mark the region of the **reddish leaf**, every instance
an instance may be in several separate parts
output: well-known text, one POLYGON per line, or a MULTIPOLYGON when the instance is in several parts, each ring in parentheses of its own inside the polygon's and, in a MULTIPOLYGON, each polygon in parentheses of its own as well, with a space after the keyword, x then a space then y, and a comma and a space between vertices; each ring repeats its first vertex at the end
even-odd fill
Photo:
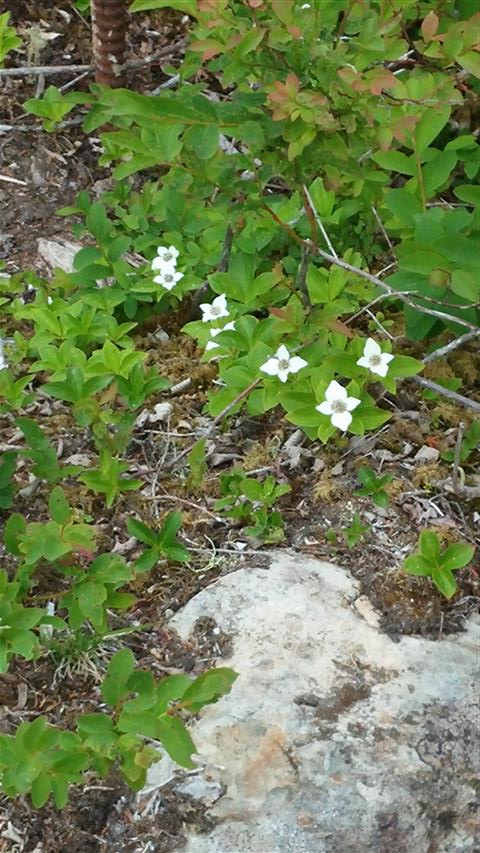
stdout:
POLYGON ((437 31, 439 24, 439 19, 434 11, 430 11, 423 21, 421 25, 421 32, 424 39, 427 42, 431 41, 435 35, 437 31))
POLYGON ((293 26, 288 26, 287 29, 289 33, 292 37, 293 39, 298 40, 302 37, 302 33, 299 27, 295 26, 291 25, 293 26))

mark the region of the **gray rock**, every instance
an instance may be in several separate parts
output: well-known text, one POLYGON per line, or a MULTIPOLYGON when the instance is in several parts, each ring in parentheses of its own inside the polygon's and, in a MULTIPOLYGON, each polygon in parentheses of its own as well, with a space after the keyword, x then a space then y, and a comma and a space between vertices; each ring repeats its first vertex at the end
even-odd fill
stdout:
POLYGON ((75 256, 82 247, 81 245, 65 240, 49 240, 40 238, 37 243, 38 253, 47 265, 53 269, 59 268, 69 273, 74 271, 73 261, 75 256))
MULTIPOLYGON (((363 606, 363 618, 358 612, 358 585, 344 569, 296 554, 275 553, 270 569, 250 567, 225 576, 193 598, 170 622, 185 639, 199 617, 212 617, 233 639, 233 655, 225 662, 240 674, 230 695, 205 710, 191 728, 203 765, 193 787, 217 782, 223 793, 206 812, 217 823, 209 834, 187 834, 186 853, 355 853, 372 850, 381 853, 463 853, 475 850, 475 785, 480 769, 476 722, 477 718, 478 622, 471 620, 465 633, 435 642, 408 636, 395 643, 378 629, 372 609, 363 606)), ((162 774, 161 761, 150 773, 148 789, 155 788, 155 773, 162 774)))
POLYGON ((417 452, 414 457, 415 462, 424 464, 433 463, 437 461, 440 455, 440 452, 437 448, 428 446, 429 445, 423 445, 417 452))

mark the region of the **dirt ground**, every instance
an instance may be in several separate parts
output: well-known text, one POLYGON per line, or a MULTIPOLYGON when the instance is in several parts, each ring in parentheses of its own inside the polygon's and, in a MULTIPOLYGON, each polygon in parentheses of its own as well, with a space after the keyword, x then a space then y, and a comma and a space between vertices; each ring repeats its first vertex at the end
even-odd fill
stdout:
MULTIPOLYGON (((463 629, 464 621, 480 602, 478 566, 457 572, 458 594, 447 603, 426 579, 408 576, 399 569, 404 558, 414 548, 421 528, 434 528, 446 543, 457 539, 478 542, 480 505, 457 498, 450 487, 451 465, 439 458, 422 461, 421 449, 452 450, 460 417, 470 417, 444 401, 425 402, 407 382, 398 396, 385 401, 394 416, 376 435, 324 448, 311 442, 274 413, 255 420, 239 414, 207 441, 209 472, 201 490, 190 492, 182 468, 166 473, 163 466, 184 448, 207 422, 203 407, 216 368, 198 361, 194 343, 180 333, 181 318, 171 318, 160 343, 157 328, 142 330, 140 346, 173 382, 192 381, 182 394, 171 398, 173 411, 167 424, 137 426, 129 452, 131 474, 157 486, 123 496, 110 511, 73 481, 65 487, 74 505, 93 516, 101 532, 101 550, 116 550, 131 560, 137 547, 126 532, 126 517, 136 512, 153 523, 168 510, 179 507, 184 515, 183 540, 196 557, 188 567, 162 563, 135 585, 136 607, 116 628, 137 621, 145 628, 123 639, 135 653, 140 664, 158 675, 179 670, 198 673, 221 654, 228 655, 229 638, 213 634, 213 624, 201 624, 188 646, 180 642, 167 627, 168 617, 194 594, 222 574, 247 565, 268 564, 268 548, 245 538, 241 529, 217 518, 212 504, 219 493, 219 475, 238 463, 246 472, 269 473, 292 489, 278 504, 286 521, 286 538, 280 547, 290 547, 347 566, 382 616, 384 630, 392 637, 416 633, 436 640, 463 629), (355 497, 358 467, 365 464, 392 475, 389 509, 381 510, 368 498, 355 497), (354 547, 347 548, 342 533, 357 512, 369 530, 354 547)), ((43 82, 31 77, 0 80, 0 124, 14 125, 0 139, 0 203, 0 255, 8 274, 29 268, 41 275, 49 272, 37 253, 37 238, 71 238, 68 221, 55 215, 56 209, 72 202, 82 188, 98 194, 108 185, 109 172, 97 166, 99 140, 85 135, 78 124, 51 134, 43 133, 37 120, 22 111, 21 103, 38 92, 43 82)), ((136 799, 119 779, 110 778, 73 792, 68 807, 59 814, 51 805, 35 813, 23 796, 15 802, 0 798, 0 853, 120 853, 163 852, 179 848, 185 824, 208 829, 201 809, 188 798, 172 797, 165 788, 161 797, 136 799)), ((0 728, 4 731, 41 713, 66 727, 75 715, 96 708, 99 684, 109 657, 116 647, 112 641, 66 657, 45 656, 33 667, 18 663, 0 681, 0 728)), ((90 25, 71 2, 4 1, 28 46, 14 63, 71 64, 90 62, 90 25), (57 33, 36 55, 30 41, 32 25, 47 34, 57 33)), ((94 456, 93 441, 74 424, 66 407, 47 400, 35 416, 57 446, 62 461, 76 454, 94 456)), ((145 57, 184 31, 180 15, 136 16, 130 32, 130 56, 145 57)), ((471 347, 445 368, 464 378, 473 394, 480 378, 480 354, 471 347)), ((15 508, 31 520, 44 517, 46 489, 41 486, 32 494, 21 495, 15 508)), ((132 76, 131 85, 148 92, 165 79, 161 67, 153 65, 132 76)), ((0 450, 14 448, 21 436, 8 418, 0 418, 0 450)), ((465 466, 466 475, 478 469, 478 451, 465 466)), ((55 85, 68 84, 70 76, 55 77, 55 85)))

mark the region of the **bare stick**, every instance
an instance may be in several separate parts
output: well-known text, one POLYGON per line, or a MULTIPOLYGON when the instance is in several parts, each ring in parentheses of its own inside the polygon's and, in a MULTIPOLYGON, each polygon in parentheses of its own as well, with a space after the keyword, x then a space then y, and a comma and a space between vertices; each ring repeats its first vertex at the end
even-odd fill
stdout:
MULTIPOLYGON (((204 432, 201 438, 206 438, 213 432, 217 424, 234 408, 247 397, 250 393, 260 382, 262 377, 258 377, 241 392, 237 396, 234 400, 229 403, 212 421, 204 432)), ((176 466, 178 462, 188 454, 193 448, 197 442, 196 440, 195 442, 186 448, 169 464, 164 467, 168 470, 176 466)))
POLYGON ((437 349, 423 358, 423 363, 427 364, 432 361, 447 355, 472 339, 480 337, 480 330, 472 330, 457 338, 442 347, 437 349))
MULTIPOLYGON (((91 72, 95 69, 93 65, 75 65, 32 66, 13 68, 0 68, 0 77, 23 77, 44 75, 48 76, 56 74, 80 74, 84 72, 91 72)), ((174 54, 179 50, 184 48, 186 44, 186 39, 179 39, 178 41, 171 44, 151 55, 140 60, 133 60, 125 63, 125 67, 131 70, 135 70, 155 63, 159 60, 170 56, 174 54)))
POLYGON ((423 377, 416 375, 407 378, 412 381, 449 399, 453 400, 454 402, 479 413, 480 413, 480 403, 465 397, 441 385, 423 377))
POLYGON ((372 211, 379 227, 386 242, 393 256, 395 257, 395 252, 394 247, 385 228, 381 219, 375 207, 372 204, 372 211))
POLYGON ((402 291, 397 291, 385 282, 372 274, 350 264, 342 259, 327 253, 317 247, 313 247, 310 243, 311 250, 330 263, 334 264, 368 281, 372 284, 390 294, 416 310, 434 317, 461 325, 473 331, 478 332, 478 327, 463 319, 439 310, 427 307, 419 304, 404 295, 402 291))
POLYGON ((333 245, 330 240, 325 228, 324 227, 307 187, 303 184, 303 193, 314 216, 315 220, 329 250, 332 255, 333 256, 338 259, 338 256, 333 245))
MULTIPOLYGON (((348 271, 368 281, 393 297, 398 299, 418 311, 465 327, 473 331, 478 331, 478 327, 465 320, 442 311, 424 306, 410 299, 401 291, 397 291, 378 277, 351 264, 340 258, 328 253, 313 245, 311 241, 302 239, 288 223, 284 223, 271 208, 264 204, 264 208, 272 217, 292 238, 299 245, 308 247, 312 253, 316 254, 328 262, 348 271)), ((425 301, 437 301, 418 295, 425 301)))

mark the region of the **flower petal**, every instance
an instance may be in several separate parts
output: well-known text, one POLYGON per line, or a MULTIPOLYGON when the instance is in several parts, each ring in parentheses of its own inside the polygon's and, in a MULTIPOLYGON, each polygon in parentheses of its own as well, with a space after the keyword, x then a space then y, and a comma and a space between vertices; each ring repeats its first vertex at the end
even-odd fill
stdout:
POLYGON ((332 403, 326 400, 325 400, 320 404, 316 406, 315 405, 315 409, 322 414, 329 416, 332 415, 333 410, 332 409, 332 403))
POLYGON ((352 420, 352 415, 347 411, 343 412, 334 412, 331 417, 331 421, 332 425, 339 429, 343 431, 347 430, 352 420))
POLYGON ((276 357, 281 360, 289 361, 290 357, 290 354, 288 350, 285 345, 280 345, 276 353, 276 357))
POLYGON ((278 371, 278 377, 281 382, 284 383, 287 381, 289 373, 288 369, 283 368, 278 371))
POLYGON ((202 319, 203 322, 209 322, 217 318, 212 313, 212 307, 210 303, 204 303, 199 306, 203 314, 202 319))
POLYGON ((357 398, 351 397, 347 397, 345 401, 344 401, 348 411, 353 411, 361 402, 361 400, 357 398))
POLYGON ((371 366, 370 367, 371 372, 382 377, 386 376, 388 372, 388 363, 381 361, 379 364, 371 366))
POLYGON ((381 354, 381 348, 377 342, 373 338, 368 338, 365 344, 364 349, 364 353, 363 353, 366 358, 370 358, 373 356, 377 355, 377 356, 381 354))
POLYGON ((218 344, 214 341, 210 340, 206 343, 205 347, 205 351, 208 351, 217 348, 219 348, 219 344, 218 344))
POLYGON ((347 397, 347 393, 346 389, 335 380, 332 380, 326 390, 325 395, 325 400, 332 402, 336 400, 345 400, 347 397))
POLYGON ((359 366, 363 367, 367 369, 370 369, 370 358, 363 355, 365 356, 363 356, 357 360, 356 365, 359 366))
POLYGON ((289 367, 290 373, 296 373, 304 367, 309 364, 305 360, 298 356, 294 356, 290 360, 289 367))
POLYGON ((214 308, 225 310, 227 309, 227 305, 226 294, 221 294, 214 299, 212 304, 214 308))
POLYGON ((259 368, 261 371, 267 373, 268 375, 275 376, 279 374, 278 358, 271 357, 259 368))

